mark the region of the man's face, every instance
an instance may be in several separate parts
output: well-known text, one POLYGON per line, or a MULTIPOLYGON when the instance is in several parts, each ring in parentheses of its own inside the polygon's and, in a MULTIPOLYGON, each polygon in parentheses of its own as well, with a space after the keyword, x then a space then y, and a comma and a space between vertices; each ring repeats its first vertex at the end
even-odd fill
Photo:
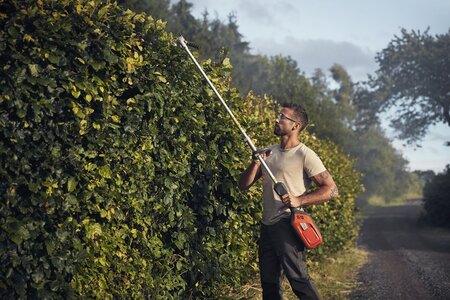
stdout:
POLYGON ((287 108, 283 107, 279 115, 276 120, 275 125, 274 131, 275 135, 279 136, 283 136, 289 134, 298 129, 301 124, 300 121, 296 120, 293 116, 293 111, 291 108, 287 108))

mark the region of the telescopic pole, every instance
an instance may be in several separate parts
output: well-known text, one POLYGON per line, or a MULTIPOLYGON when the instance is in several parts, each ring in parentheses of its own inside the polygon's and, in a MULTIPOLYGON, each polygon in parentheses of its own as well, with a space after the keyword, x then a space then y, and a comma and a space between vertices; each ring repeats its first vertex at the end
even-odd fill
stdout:
MULTIPOLYGON (((209 85, 212 89, 223 105, 232 119, 239 129, 253 152, 253 153, 257 153, 257 149, 236 118, 213 84, 204 71, 191 52, 184 37, 180 36, 176 42, 183 47, 186 51, 193 62, 204 77, 209 85)), ((264 168, 267 172, 274 183, 279 185, 280 184, 276 179, 272 172, 264 160, 258 153, 257 157, 261 163, 264 168)), ((287 193, 287 192, 282 195, 287 193)))

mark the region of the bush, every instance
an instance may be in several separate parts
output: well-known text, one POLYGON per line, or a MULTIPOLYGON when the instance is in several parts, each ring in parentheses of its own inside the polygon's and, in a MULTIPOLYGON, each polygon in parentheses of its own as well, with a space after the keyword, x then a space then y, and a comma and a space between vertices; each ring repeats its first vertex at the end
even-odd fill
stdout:
MULTIPOLYGON (((104 1, 62 0, 22 1, 0 0, 0 145, 0 191, 2 198, 0 205, 0 297, 5 298, 99 298, 122 297, 159 299, 219 297, 227 288, 239 288, 256 270, 256 242, 261 211, 258 186, 244 195, 236 189, 237 178, 249 160, 249 151, 223 108, 182 50, 174 45, 172 36, 165 31, 164 23, 104 1)), ((304 138, 324 159, 339 185, 341 197, 329 204, 312 208, 327 242, 314 255, 318 258, 326 252, 342 248, 356 233, 342 228, 353 222, 354 200, 359 189, 359 175, 353 171, 352 162, 332 144, 306 134, 304 138)), ((246 127, 254 131, 253 137, 261 146, 276 142, 271 135, 273 122, 273 100, 250 96, 242 101, 238 91, 230 87, 230 65, 226 59, 217 65, 207 61, 202 64, 221 93, 246 127)))
POLYGON ((425 217, 427 221, 434 225, 448 227, 450 227, 450 222, 449 218, 450 214, 450 165, 447 165, 446 169, 441 173, 434 176, 431 180, 426 182, 424 189, 424 196, 423 200, 424 204, 424 208, 426 213, 425 217))

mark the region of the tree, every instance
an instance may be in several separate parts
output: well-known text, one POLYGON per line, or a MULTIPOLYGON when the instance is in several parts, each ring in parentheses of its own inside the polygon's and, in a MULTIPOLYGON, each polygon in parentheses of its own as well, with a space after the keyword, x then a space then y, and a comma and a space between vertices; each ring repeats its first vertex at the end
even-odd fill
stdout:
POLYGON ((374 93, 378 100, 378 104, 375 108, 380 112, 393 108, 397 111, 390 124, 399 131, 399 138, 405 140, 409 143, 420 141, 426 133, 430 125, 442 122, 450 126, 450 29, 448 33, 434 36, 428 35, 428 28, 424 33, 402 29, 401 36, 396 36, 383 51, 377 54, 376 60, 379 65, 376 75, 369 80, 371 87, 375 89, 374 93))
POLYGON ((389 199, 410 191, 416 191, 415 187, 418 185, 418 178, 406 171, 407 162, 402 156, 392 145, 390 140, 386 137, 377 120, 373 120, 367 116, 367 112, 357 105, 363 99, 371 99, 372 94, 362 86, 353 84, 350 76, 342 66, 335 64, 330 68, 331 78, 337 83, 337 88, 330 88, 326 76, 321 70, 317 70, 311 80, 315 98, 315 105, 314 113, 318 115, 317 120, 312 129, 320 138, 327 138, 342 146, 346 152, 356 159, 357 170, 364 174, 362 181, 365 187, 364 198, 376 195, 389 199))
POLYGON ((350 128, 354 122, 357 113, 353 105, 354 85, 352 81, 350 76, 344 68, 344 67, 338 64, 334 64, 330 69, 331 75, 335 82, 339 84, 339 88, 333 92, 334 97, 337 108, 341 122, 345 125, 350 128))
POLYGON ((329 88, 330 84, 325 73, 318 68, 311 79, 312 86, 315 94, 315 102, 317 109, 312 111, 320 116, 320 117, 312 129, 318 136, 328 138, 341 145, 345 148, 352 144, 354 139, 355 121, 359 113, 354 105, 355 91, 354 86, 355 86, 346 70, 340 64, 334 64, 329 70, 333 81, 333 85, 337 85, 336 89, 329 88))
POLYGON ((382 129, 377 125, 372 127, 356 132, 354 142, 349 146, 351 155, 357 158, 357 169, 364 174, 362 181, 365 187, 365 196, 367 197, 375 195, 382 196, 387 199, 399 196, 410 189, 407 178, 406 166, 408 162, 403 157, 392 145, 390 140, 386 138, 382 129))
POLYGON ((434 171, 430 170, 423 171, 419 170, 417 170, 413 172, 418 176, 422 183, 422 185, 424 185, 430 182, 436 175, 434 171))

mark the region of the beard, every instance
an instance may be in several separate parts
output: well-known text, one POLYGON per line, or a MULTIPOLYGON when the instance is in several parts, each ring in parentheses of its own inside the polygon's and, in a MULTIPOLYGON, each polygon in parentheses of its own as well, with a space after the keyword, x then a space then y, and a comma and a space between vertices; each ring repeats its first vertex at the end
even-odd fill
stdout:
POLYGON ((277 126, 275 126, 274 129, 274 134, 277 136, 281 136, 281 129, 277 126))

